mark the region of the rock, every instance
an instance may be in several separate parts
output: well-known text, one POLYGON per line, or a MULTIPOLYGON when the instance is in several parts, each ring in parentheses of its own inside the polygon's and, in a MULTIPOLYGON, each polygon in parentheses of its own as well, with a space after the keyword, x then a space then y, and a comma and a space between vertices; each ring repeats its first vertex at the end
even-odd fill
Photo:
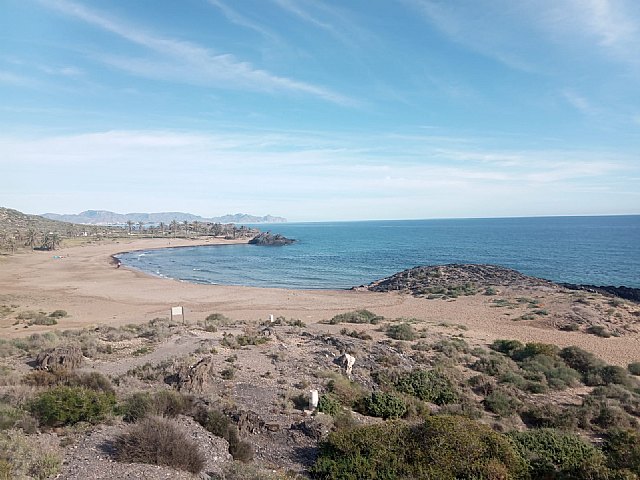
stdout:
POLYGON ((577 290, 586 291, 592 293, 598 293, 607 295, 611 295, 638 303, 640 303, 640 289, 622 286, 617 287, 613 286, 578 285, 574 284, 562 283, 561 285, 566 288, 572 290, 577 290))
POLYGON ((84 358, 80 347, 76 345, 66 345, 64 346, 59 346, 39 353, 35 359, 36 368, 43 370, 52 370, 58 368, 63 368, 68 370, 72 370, 80 367, 84 358))
POLYGON ((178 390, 190 393, 202 393, 207 390, 208 386, 214 377, 214 364, 212 356, 207 356, 194 365, 193 366, 181 369, 177 374, 177 386, 178 390))
POLYGON ((278 234, 272 234, 269 232, 262 232, 251 239, 248 243, 250 244, 264 246, 282 246, 292 244, 296 240, 287 238, 282 235, 278 234))
POLYGON ((347 353, 345 353, 340 356, 336 358, 334 362, 340 366, 345 369, 346 376, 351 376, 353 366, 355 363, 355 357, 347 353))

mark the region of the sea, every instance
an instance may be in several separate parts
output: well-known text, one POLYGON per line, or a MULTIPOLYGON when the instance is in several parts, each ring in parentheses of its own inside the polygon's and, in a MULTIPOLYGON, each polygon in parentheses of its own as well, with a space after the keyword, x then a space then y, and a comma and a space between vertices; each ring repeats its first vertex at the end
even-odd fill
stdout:
POLYGON ((594 216, 464 219, 408 220, 342 222, 263 224, 252 226, 298 240, 294 244, 281 247, 238 245, 204 246, 129 252, 117 255, 125 265, 153 275, 201 284, 216 284, 299 289, 344 289, 366 284, 414 266, 458 263, 494 264, 515 269, 525 274, 559 282, 583 284, 624 286, 640 288, 640 215, 622 216, 594 216))

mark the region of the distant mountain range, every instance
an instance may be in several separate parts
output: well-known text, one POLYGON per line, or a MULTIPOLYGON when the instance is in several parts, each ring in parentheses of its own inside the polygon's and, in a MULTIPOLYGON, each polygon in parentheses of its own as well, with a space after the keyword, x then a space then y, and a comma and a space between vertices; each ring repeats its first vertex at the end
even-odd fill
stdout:
POLYGON ((63 214, 47 213, 40 215, 48 219, 79 224, 104 225, 119 225, 126 224, 129 220, 135 223, 142 222, 148 224, 156 224, 161 222, 168 224, 174 220, 181 222, 186 221, 191 222, 195 221, 217 223, 234 223, 238 224, 257 223, 280 223, 288 221, 284 218, 270 215, 262 216, 257 216, 240 213, 223 215, 225 216, 207 218, 188 213, 180 212, 136 213, 130 213, 122 214, 101 210, 88 210, 77 214, 63 214))

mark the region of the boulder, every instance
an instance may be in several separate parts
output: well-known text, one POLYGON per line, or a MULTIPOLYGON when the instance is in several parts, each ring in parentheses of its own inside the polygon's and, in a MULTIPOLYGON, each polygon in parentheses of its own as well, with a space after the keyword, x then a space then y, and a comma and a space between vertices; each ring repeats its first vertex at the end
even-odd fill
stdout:
POLYGON ((81 348, 77 345, 62 345, 39 353, 35 359, 36 368, 43 370, 52 370, 60 368, 71 370, 75 369, 81 366, 84 357, 83 356, 81 348))
POLYGON ((208 389, 208 387, 214 378, 214 364, 212 356, 207 356, 191 367, 183 367, 177 374, 177 387, 179 391, 190 393, 202 393, 208 389))

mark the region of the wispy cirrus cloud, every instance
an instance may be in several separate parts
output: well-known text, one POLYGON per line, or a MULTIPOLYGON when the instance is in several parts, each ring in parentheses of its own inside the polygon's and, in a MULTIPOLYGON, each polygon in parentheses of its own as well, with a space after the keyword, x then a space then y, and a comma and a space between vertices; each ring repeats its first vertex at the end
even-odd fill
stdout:
POLYGON ((271 40, 280 41, 280 38, 273 32, 247 17, 248 16, 243 15, 221 0, 208 0, 209 3, 220 10, 229 21, 239 26, 250 29, 271 40))
POLYGON ((58 11, 67 16, 72 17, 111 33, 149 50, 153 53, 154 57, 134 58, 124 57, 107 54, 102 57, 105 62, 111 65, 137 75, 193 84, 194 78, 198 79, 196 84, 236 89, 240 88, 265 92, 279 92, 309 95, 341 105, 355 105, 355 101, 330 89, 284 76, 279 76, 255 67, 251 63, 241 61, 231 54, 218 54, 196 43, 159 35, 146 31, 138 25, 134 25, 85 6, 68 0, 42 0, 43 4, 58 11))

